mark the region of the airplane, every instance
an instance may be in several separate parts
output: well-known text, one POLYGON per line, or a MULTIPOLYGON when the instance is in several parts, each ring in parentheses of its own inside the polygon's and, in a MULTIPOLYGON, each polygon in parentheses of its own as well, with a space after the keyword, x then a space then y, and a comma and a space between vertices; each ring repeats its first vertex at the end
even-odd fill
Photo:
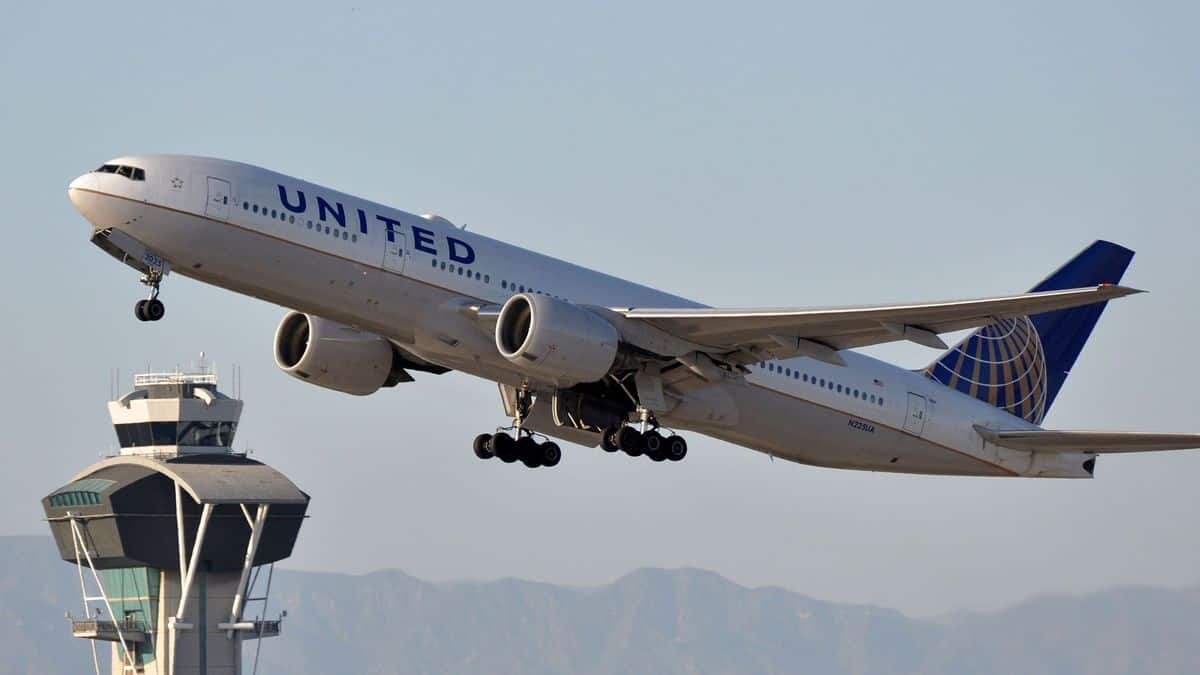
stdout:
POLYGON ((181 155, 138 155, 115 158, 69 182, 68 198, 90 224, 90 242, 140 273, 149 295, 134 306, 137 319, 156 322, 166 315, 159 286, 171 272, 288 308, 274 335, 274 361, 287 375, 312 384, 356 396, 414 381, 413 372, 439 374, 455 370, 495 382, 509 424, 475 437, 475 456, 534 468, 558 465, 563 441, 658 462, 683 460, 689 448, 681 432, 701 434, 796 463, 836 468, 933 475, 1092 478, 1098 454, 1200 448, 1200 434, 1050 430, 1041 426, 1108 301, 1139 292, 1119 284, 1134 252, 1111 242, 1095 241, 1027 293, 964 300, 818 308, 716 308, 530 251, 461 227, 438 215, 416 215, 276 172, 238 162, 181 155), (855 347, 906 341, 943 351, 925 369, 909 370, 855 352, 855 347), (951 348, 940 335, 974 330, 951 348))

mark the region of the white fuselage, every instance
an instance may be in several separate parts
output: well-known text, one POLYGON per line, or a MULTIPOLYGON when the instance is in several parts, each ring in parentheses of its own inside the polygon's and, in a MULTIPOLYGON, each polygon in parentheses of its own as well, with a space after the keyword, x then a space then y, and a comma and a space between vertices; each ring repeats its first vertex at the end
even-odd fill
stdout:
MULTIPOLYGON (((465 300, 499 306, 515 293, 533 290, 579 304, 609 307, 696 307, 700 304, 458 228, 443 219, 415 215, 261 168, 217 159, 158 155, 112 160, 145 169, 145 181, 110 173, 87 173, 70 184, 70 198, 96 229, 115 229, 133 238, 179 274, 388 337, 427 361, 500 383, 520 385, 523 373, 498 353, 494 339, 465 314, 444 309, 465 300)), ((930 474, 1087 477, 1077 457, 1011 451, 984 442, 972 425, 1035 428, 1022 420, 915 373, 854 352, 844 352, 845 367, 803 357, 757 365, 739 381, 711 385, 734 413, 717 419, 662 417, 663 424, 689 429, 795 462, 833 467, 930 474)))

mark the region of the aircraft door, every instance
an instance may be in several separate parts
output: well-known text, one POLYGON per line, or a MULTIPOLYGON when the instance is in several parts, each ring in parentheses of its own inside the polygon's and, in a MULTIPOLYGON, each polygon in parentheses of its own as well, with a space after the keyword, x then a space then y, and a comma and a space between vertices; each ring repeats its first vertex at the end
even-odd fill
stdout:
POLYGON ((386 232, 385 250, 383 264, 384 269, 390 270, 399 273, 403 273, 406 251, 406 239, 403 233, 392 231, 386 232))
POLYGON ((205 210, 205 215, 215 218, 226 220, 229 214, 229 204, 231 191, 229 182, 218 178, 207 177, 207 198, 205 210))
POLYGON ((927 402, 924 396, 909 392, 908 395, 908 409, 903 428, 905 432, 918 436, 922 434, 926 419, 927 411, 927 402))

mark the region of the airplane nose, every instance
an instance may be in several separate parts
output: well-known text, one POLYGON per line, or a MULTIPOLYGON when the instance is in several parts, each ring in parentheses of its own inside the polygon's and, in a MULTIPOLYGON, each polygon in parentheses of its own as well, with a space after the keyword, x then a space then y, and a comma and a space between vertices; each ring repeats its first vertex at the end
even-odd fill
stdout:
POLYGON ((95 192, 95 177, 90 174, 84 174, 72 180, 68 186, 68 197, 76 209, 86 218, 91 220, 96 198, 95 192))
POLYGON ((145 203, 121 191, 124 185, 118 181, 128 180, 123 177, 111 176, 110 182, 116 181, 117 185, 107 185, 95 174, 85 174, 72 181, 68 187, 68 196, 75 208, 92 224, 94 229, 111 228, 123 228, 133 225, 142 219, 145 212, 145 203))

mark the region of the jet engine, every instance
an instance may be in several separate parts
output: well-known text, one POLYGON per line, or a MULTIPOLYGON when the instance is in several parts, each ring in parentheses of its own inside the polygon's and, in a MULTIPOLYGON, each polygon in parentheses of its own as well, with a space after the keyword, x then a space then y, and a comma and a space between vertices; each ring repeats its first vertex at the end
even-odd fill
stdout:
POLYGON ((289 312, 280 322, 274 338, 274 350, 276 365, 288 375, 315 385, 354 395, 368 395, 385 386, 393 386, 402 381, 410 381, 411 377, 404 370, 390 342, 375 334, 364 332, 343 324, 298 312, 289 312))
POLYGON ((561 388, 600 380, 612 371, 618 357, 619 333, 609 321, 583 307, 540 294, 524 293, 512 296, 505 304, 497 317, 495 340, 500 354, 533 378, 561 388))

